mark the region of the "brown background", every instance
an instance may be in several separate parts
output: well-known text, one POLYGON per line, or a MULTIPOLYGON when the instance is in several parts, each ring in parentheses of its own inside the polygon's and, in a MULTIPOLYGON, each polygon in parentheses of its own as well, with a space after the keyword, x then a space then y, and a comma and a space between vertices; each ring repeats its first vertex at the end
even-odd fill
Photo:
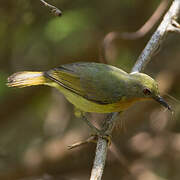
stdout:
MULTIPOLYGON (((79 118, 74 117, 72 105, 57 91, 48 87, 32 87, 24 89, 11 89, 6 86, 6 78, 14 72, 22 70, 47 70, 62 64, 80 61, 99 62, 99 51, 103 39, 106 34, 112 31, 126 32, 135 31, 143 25, 159 5, 160 1, 145 0, 90 0, 63 0, 51 2, 62 10, 64 15, 60 18, 55 17, 38 1, 17 0, 1 1, 0 10, 0 180, 13 180, 17 179, 24 180, 82 180, 89 179, 95 151, 95 145, 91 144, 69 151, 66 147, 79 140, 85 139, 91 132, 85 123, 79 118)), ((180 103, 167 97, 166 92, 180 100, 180 35, 171 32, 166 38, 159 51, 145 69, 146 73, 157 79, 162 93, 175 112, 174 117, 155 102, 144 102, 136 104, 123 114, 113 133, 113 142, 108 153, 107 163, 103 177, 104 180, 134 179, 141 180, 180 180, 180 174, 179 168, 180 160, 180 103)), ((106 53, 108 62, 129 72, 156 27, 154 27, 145 37, 134 40, 128 40, 117 38, 109 45, 106 53)), ((102 115, 92 114, 91 118, 96 124, 101 123, 102 115)))

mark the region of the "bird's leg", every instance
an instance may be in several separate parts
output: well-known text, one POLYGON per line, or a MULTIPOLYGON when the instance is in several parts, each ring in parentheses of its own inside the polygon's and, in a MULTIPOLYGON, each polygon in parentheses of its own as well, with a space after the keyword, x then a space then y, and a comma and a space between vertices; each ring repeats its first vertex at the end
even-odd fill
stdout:
POLYGON ((115 123, 112 123, 115 119, 120 113, 121 112, 114 112, 116 113, 112 113, 108 114, 104 121, 103 126, 101 132, 107 137, 105 138, 108 142, 108 145, 112 144, 111 143, 111 135, 112 131, 114 128, 115 123))
MULTIPOLYGON (((106 130, 103 126, 103 129, 101 130, 95 127, 83 113, 83 120, 85 120, 85 121, 89 127, 93 130, 95 134, 93 134, 89 137, 93 137, 93 142, 96 141, 97 142, 98 137, 104 138, 105 139, 108 141, 108 145, 112 144, 111 143, 111 135, 107 133, 106 134, 106 130)), ((109 114, 107 118, 111 118, 109 116, 109 114)), ((111 113, 110 115, 112 116, 111 113)))
POLYGON ((101 130, 95 127, 85 115, 83 113, 82 117, 83 119, 92 130, 93 130, 95 134, 101 134, 101 130))
POLYGON ((97 134, 101 132, 101 130, 100 130, 94 126, 91 122, 87 117, 87 115, 88 113, 82 111, 76 108, 75 107, 74 112, 75 116, 79 118, 81 117, 87 124, 92 130, 95 134, 97 134))
MULTIPOLYGON (((69 146, 68 145, 68 149, 72 149, 80 146, 91 142, 96 143, 97 143, 98 137, 100 137, 106 140, 107 140, 109 146, 111 143, 111 134, 110 136, 107 132, 106 134, 106 129, 104 128, 101 130, 94 126, 90 121, 85 115, 84 113, 81 113, 81 115, 83 119, 92 130, 94 133, 89 137, 85 140, 77 142, 69 146)), ((110 118, 109 115, 108 118, 110 118)))

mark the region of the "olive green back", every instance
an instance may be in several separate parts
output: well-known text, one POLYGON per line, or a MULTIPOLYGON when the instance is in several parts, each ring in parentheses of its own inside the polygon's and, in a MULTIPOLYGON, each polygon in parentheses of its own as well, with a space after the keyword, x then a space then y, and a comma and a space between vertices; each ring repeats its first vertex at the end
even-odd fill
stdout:
POLYGON ((91 101, 96 102, 100 104, 109 104, 117 102, 123 97, 128 94, 127 91, 129 91, 129 74, 115 67, 108 65, 97 63, 72 63, 74 64, 69 64, 60 66, 59 68, 55 68, 46 72, 46 73, 60 85, 69 90, 91 101))

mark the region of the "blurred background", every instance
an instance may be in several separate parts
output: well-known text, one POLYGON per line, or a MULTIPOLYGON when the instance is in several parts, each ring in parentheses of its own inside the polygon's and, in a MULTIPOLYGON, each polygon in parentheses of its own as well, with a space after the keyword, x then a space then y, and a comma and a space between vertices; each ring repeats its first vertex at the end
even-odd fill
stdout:
MULTIPOLYGON (((25 70, 48 70, 62 64, 80 61, 97 62, 103 62, 101 48, 104 37, 110 32, 133 32, 139 29, 148 19, 160 4, 161 0, 135 0, 97 0, 53 0, 49 2, 61 9, 63 13, 63 17, 55 17, 40 1, 16 0, 1 1, 0 12, 0 179, 5 180, 84 180, 89 179, 96 145, 91 143, 69 151, 67 146, 84 139, 90 135, 91 131, 81 118, 75 117, 73 106, 57 91, 48 87, 31 87, 23 89, 10 88, 6 86, 7 77, 15 72, 25 70)), ((171 32, 144 71, 157 80, 162 94, 175 111, 173 116, 156 102, 150 101, 138 103, 122 114, 113 133, 112 144, 109 150, 103 179, 124 180, 180 180, 179 166, 180 162, 180 102, 175 99, 180 99, 180 35, 171 32), (176 98, 169 97, 168 94, 176 98)), ((133 65, 162 18, 161 18, 146 36, 132 40, 111 34, 109 34, 105 53, 108 63, 130 72, 133 65)), ((101 123, 105 115, 91 114, 89 118, 97 125, 101 123)), ((172 1, 164 0, 168 7, 172 1)))

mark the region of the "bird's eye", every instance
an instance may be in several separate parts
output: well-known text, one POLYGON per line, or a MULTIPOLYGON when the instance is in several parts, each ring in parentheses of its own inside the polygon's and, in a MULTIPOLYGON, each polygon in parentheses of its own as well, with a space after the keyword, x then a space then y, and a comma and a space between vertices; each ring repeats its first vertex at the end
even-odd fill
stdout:
POLYGON ((146 95, 150 95, 151 93, 152 92, 148 89, 146 87, 143 91, 144 94, 146 95))

